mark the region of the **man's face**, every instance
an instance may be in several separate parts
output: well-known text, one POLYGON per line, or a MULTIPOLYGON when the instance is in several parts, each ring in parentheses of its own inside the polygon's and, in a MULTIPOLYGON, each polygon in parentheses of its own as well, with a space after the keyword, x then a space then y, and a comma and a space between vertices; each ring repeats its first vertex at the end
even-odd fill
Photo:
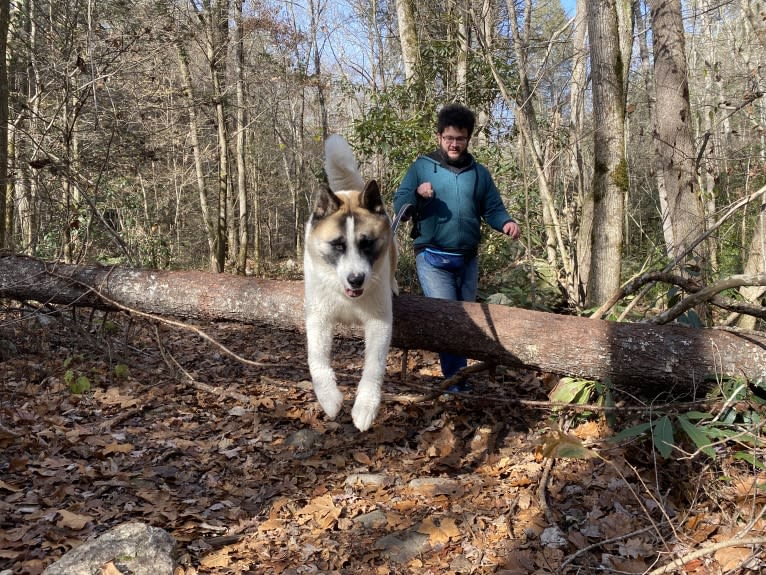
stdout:
POLYGON ((456 161, 466 152, 469 140, 468 135, 468 130, 465 128, 461 129, 450 126, 444 129, 442 133, 438 134, 439 144, 441 149, 451 161, 456 161))

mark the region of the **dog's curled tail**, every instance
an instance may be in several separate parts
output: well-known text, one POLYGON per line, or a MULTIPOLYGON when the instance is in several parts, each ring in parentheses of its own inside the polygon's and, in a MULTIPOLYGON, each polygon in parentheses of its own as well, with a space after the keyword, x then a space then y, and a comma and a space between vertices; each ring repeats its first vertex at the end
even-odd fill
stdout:
POLYGON ((327 175, 330 189, 334 192, 353 190, 361 191, 364 187, 364 182, 358 168, 352 149, 342 136, 336 134, 328 137, 325 143, 325 171, 327 175))

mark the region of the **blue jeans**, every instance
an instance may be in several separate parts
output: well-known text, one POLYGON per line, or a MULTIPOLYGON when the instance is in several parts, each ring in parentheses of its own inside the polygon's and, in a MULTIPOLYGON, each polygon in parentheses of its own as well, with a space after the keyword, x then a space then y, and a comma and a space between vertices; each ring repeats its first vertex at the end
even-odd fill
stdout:
MULTIPOLYGON (((416 266, 420 283, 425 296, 432 298, 471 302, 476 300, 478 285, 478 257, 467 259, 464 266, 454 271, 450 271, 434 267, 427 262, 422 252, 416 256, 416 266)), ((448 378, 467 365, 467 358, 447 353, 440 353, 440 362, 443 375, 448 378)))

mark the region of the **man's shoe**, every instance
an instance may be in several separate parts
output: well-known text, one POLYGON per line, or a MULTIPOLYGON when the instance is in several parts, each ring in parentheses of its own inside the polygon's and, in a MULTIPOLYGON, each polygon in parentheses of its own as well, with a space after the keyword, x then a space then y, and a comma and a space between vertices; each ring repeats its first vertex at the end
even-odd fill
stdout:
POLYGON ((472 391, 472 386, 468 380, 462 380, 452 385, 446 389, 446 393, 468 393, 472 391))

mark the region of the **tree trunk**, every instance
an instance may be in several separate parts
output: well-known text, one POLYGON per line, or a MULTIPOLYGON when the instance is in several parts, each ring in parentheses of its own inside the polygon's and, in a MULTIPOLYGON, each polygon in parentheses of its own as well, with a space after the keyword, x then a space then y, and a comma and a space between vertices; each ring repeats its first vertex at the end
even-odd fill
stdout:
MULTIPOLYGON (((456 57, 455 80, 455 92, 458 96, 458 99, 463 102, 468 102, 468 95, 467 90, 469 73, 468 69, 469 55, 471 43, 470 9, 468 4, 473 0, 462 0, 454 3, 457 28, 458 47, 456 57)), ((491 36, 487 36, 487 40, 491 45, 491 36)), ((484 137, 481 133, 479 137, 484 137)))
POLYGON ((229 229, 228 215, 230 198, 229 193, 229 149, 226 122, 225 95, 226 61, 228 42, 228 25, 229 5, 228 0, 216 0, 212 2, 205 2, 207 15, 207 50, 208 62, 213 88, 213 96, 215 104, 215 119, 217 135, 218 155, 217 204, 217 217, 215 239, 215 270, 222 273, 225 268, 229 247, 234 251, 236 246, 228 246, 227 234, 236 241, 236 235, 232 236, 229 229))
POLYGON ((246 108, 244 88, 244 73, 245 63, 244 50, 243 15, 242 15, 244 0, 235 0, 235 37, 236 95, 237 106, 236 113, 236 153, 237 175, 237 191, 239 216, 238 221, 238 252, 236 256, 236 272, 244 276, 246 272, 249 239, 248 228, 248 202, 246 182, 246 141, 245 137, 247 128, 246 108))
POLYGON ((395 0, 398 29, 405 75, 405 80, 409 82, 415 78, 417 64, 419 60, 419 52, 413 0, 395 0))
POLYGON ((587 82, 586 65, 587 11, 586 0, 577 0, 573 36, 573 56, 570 95, 570 143, 569 150, 571 155, 569 176, 573 190, 572 197, 575 207, 568 216, 568 223, 573 232, 569 237, 576 237, 576 248, 571 255, 573 272, 571 283, 568 287, 569 293, 578 306, 585 306, 587 289, 590 273, 592 238, 593 207, 592 182, 586 183, 584 171, 584 160, 583 143, 585 136, 585 114, 584 105, 587 82))
POLYGON ((12 225, 13 219, 13 203, 7 201, 8 195, 7 191, 8 183, 8 149, 9 89, 7 63, 7 41, 8 37, 10 4, 9 0, 0 0, 0 248, 5 247, 13 233, 12 225))
POLYGON ((591 3, 588 7, 588 28, 591 50, 594 126, 594 170, 593 183, 594 205, 592 232, 591 266, 587 298, 589 305, 598 305, 605 301, 619 288, 622 256, 624 201, 624 194, 627 189, 627 163, 625 157, 625 138, 624 133, 625 105, 623 70, 626 64, 620 49, 618 19, 615 0, 591 3))
MULTIPOLYGON (((683 23, 680 0, 650 0, 652 23, 656 99, 654 134, 658 174, 663 180, 668 202, 668 216, 672 228, 673 244, 668 246, 668 254, 673 258, 686 251, 686 247, 704 230, 705 222, 702 207, 694 188, 694 171, 695 151, 691 133, 691 119, 683 23)), ((695 249, 686 263, 704 267, 706 263, 704 243, 695 249)))
MULTIPOLYGON (((750 245, 748 256, 744 268, 744 273, 749 274, 761 273, 765 271, 766 253, 766 197, 760 199, 758 207, 759 211, 750 245)), ((757 304, 766 292, 766 288, 762 286, 746 286, 738 289, 745 301, 757 304)), ((749 329, 754 329, 756 325, 756 319, 750 316, 742 316, 738 323, 739 327, 749 329)))
POLYGON ((746 17, 761 45, 766 47, 766 22, 764 21, 763 14, 766 13, 766 3, 762 0, 741 0, 742 9, 746 17))
POLYGON ((321 20, 322 6, 320 2, 310 2, 311 25, 310 27, 313 58, 314 76, 316 80, 317 103, 319 110, 319 115, 322 133, 322 141, 325 141, 329 135, 329 124, 327 106, 324 83, 322 77, 322 53, 319 40, 321 29, 321 20))
MULTIPOLYGON (((646 94, 647 115, 652 120, 655 116, 655 108, 654 101, 655 97, 654 74, 648 48, 649 24, 642 16, 640 6, 635 5, 635 16, 637 27, 640 31, 637 35, 639 52, 641 75, 644 80, 644 87, 646 94)), ((649 168, 649 177, 656 183, 662 223, 663 238, 667 247, 674 244, 672 225, 668 216, 668 202, 664 179, 657 171, 658 163, 654 162, 649 168)))
POLYGON ((201 217, 205 227, 208 246, 208 259, 212 269, 215 269, 215 239, 216 229, 211 216, 207 197, 208 191, 205 177, 201 145, 199 138, 200 122, 195 100, 194 87, 189 65, 189 56, 182 39, 178 38, 175 43, 182 80, 183 95, 188 113, 189 131, 189 137, 193 154, 195 170, 195 178, 200 204, 201 217))
POLYGON ((619 48, 623 63, 622 70, 623 93, 627 95, 628 91, 630 74, 630 65, 634 40, 634 6, 638 7, 641 3, 637 0, 616 0, 615 6, 618 24, 618 28, 619 48))
MULTIPOLYGON (((766 336, 690 328, 677 325, 663 326, 612 322, 491 305, 436 300, 420 296, 406 295, 395 297, 393 346, 451 352, 510 366, 523 367, 653 391, 675 386, 681 393, 702 391, 704 379, 725 376, 746 377, 753 381, 766 377, 766 336)), ((221 320, 266 324, 288 329, 303 329, 303 283, 256 279, 233 275, 48 264, 32 258, 0 255, 0 297, 114 310, 117 304, 148 313, 211 321, 221 320)))
MULTIPOLYGON (((760 198, 758 205, 758 214, 745 266, 745 273, 755 273, 765 271, 766 265, 766 198, 760 198)), ((742 0, 741 4, 746 17, 761 48, 766 48, 766 23, 762 15, 766 12, 766 3, 762 0, 742 0)), ((759 286, 746 286, 739 290, 745 300, 755 303, 766 294, 766 288, 759 286)), ((739 320, 738 325, 743 328, 751 329, 755 327, 755 319, 749 316, 742 316, 739 320)))
MULTIPOLYGON (((547 175, 542 140, 538 127, 538 123, 533 103, 534 95, 530 80, 531 71, 527 56, 529 47, 532 40, 531 23, 532 5, 530 0, 525 0, 523 15, 519 19, 516 4, 513 0, 506 0, 509 16, 513 47, 519 72, 519 83, 514 100, 496 68, 489 54, 488 55, 493 74, 503 97, 514 110, 518 126, 531 157, 537 178, 537 184, 544 207, 543 212, 545 227, 547 235, 546 242, 549 264, 556 266, 556 247, 560 256, 565 276, 570 279, 572 273, 569 252, 562 235, 562 226, 558 217, 552 190, 547 175)), ((486 51, 486 40, 483 47, 486 51)))
MULTIPOLYGON (((38 42, 38 27, 32 22, 30 28, 30 61, 29 70, 32 77, 29 84, 34 90, 27 101, 31 114, 28 126, 30 133, 39 133, 42 115, 40 112, 41 102, 39 95, 43 92, 42 81, 37 66, 36 50, 35 46, 38 42)), ((29 176, 31 215, 28 225, 32 234, 31 242, 26 250, 29 255, 37 252, 37 248, 41 238, 41 227, 40 222, 42 218, 40 203, 38 199, 42 195, 39 175, 31 172, 27 165, 24 169, 29 176)), ((30 20, 36 7, 36 2, 30 2, 30 20)), ((34 157, 34 153, 26 157, 34 157)))

